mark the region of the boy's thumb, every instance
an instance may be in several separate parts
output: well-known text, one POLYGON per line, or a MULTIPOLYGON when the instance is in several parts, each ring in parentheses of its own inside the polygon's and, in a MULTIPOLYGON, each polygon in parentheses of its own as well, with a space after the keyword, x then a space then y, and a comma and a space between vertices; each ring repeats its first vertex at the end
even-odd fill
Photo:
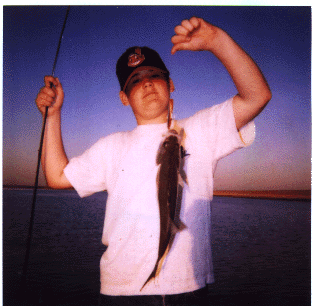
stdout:
POLYGON ((187 45, 187 43, 181 43, 174 45, 171 50, 171 54, 175 54, 177 51, 184 50, 188 50, 187 45))

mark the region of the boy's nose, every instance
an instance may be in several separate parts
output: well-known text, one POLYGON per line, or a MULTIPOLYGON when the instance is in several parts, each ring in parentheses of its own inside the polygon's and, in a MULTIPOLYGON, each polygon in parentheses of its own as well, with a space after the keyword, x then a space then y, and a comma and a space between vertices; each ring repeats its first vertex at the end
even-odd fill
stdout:
POLYGON ((143 86, 144 88, 152 86, 152 80, 151 82, 150 78, 144 78, 143 82, 143 86))

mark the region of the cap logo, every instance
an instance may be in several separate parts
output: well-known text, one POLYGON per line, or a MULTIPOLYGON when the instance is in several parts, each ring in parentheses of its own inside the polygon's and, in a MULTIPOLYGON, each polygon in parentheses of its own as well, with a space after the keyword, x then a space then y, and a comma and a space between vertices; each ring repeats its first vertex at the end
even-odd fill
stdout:
POLYGON ((141 48, 136 48, 134 53, 130 54, 128 58, 128 66, 131 67, 135 67, 139 65, 145 60, 145 56, 142 54, 141 53, 141 48))

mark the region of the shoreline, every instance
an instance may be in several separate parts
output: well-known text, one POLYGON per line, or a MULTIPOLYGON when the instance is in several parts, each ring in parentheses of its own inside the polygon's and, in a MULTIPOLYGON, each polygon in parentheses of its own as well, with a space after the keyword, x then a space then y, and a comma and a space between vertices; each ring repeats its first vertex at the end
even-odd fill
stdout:
MULTIPOLYGON (((213 196, 220 197, 248 198, 263 199, 289 200, 311 201, 311 190, 216 190, 213 192, 213 196)), ((20 190, 24 190, 35 189, 31 186, 17 186, 3 185, 3 189, 20 190)), ((39 187, 38 186, 38 190, 56 190, 48 187, 41 187, 43 186, 39 187)), ((72 188, 67 189, 61 189, 64 190, 75 190, 72 188)))
MULTIPOLYGON (((29 186, 11 185, 3 185, 2 189, 20 190, 34 190, 34 186, 29 186)), ((46 186, 38 186, 37 189, 40 190, 74 190, 74 188, 58 189, 51 188, 46 186)))
POLYGON ((214 192, 214 196, 225 197, 246 198, 265 199, 288 200, 311 201, 311 190, 257 190, 259 191, 253 190, 219 190, 214 192))

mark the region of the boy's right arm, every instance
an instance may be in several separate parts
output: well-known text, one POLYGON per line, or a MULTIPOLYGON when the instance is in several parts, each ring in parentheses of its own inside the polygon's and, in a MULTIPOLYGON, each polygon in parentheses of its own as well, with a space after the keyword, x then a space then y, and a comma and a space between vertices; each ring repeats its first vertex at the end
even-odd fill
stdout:
POLYGON ((62 86, 58 79, 51 76, 46 76, 44 80, 45 82, 45 87, 41 88, 37 96, 36 101, 37 106, 44 118, 46 107, 48 107, 48 114, 46 123, 41 162, 48 186, 53 188, 60 189, 73 187, 67 179, 63 171, 68 163, 68 160, 64 149, 61 132, 61 109, 64 98, 64 94, 62 86), (53 84, 51 89, 51 83, 53 84))

